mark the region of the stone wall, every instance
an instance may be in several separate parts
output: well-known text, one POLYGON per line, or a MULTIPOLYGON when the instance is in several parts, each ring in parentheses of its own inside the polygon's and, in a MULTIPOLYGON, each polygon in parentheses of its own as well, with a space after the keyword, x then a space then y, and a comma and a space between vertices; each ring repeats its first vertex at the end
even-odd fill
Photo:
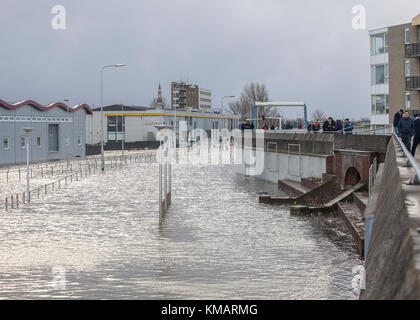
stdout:
MULTIPOLYGON (((374 221, 365 263, 366 271, 366 289, 362 291, 360 299, 420 299, 420 234, 418 230, 420 226, 420 186, 408 185, 413 175, 413 169, 404 166, 406 160, 392 138, 388 146, 381 183, 375 203, 374 221)), ((376 199, 369 199, 369 203, 376 199)))

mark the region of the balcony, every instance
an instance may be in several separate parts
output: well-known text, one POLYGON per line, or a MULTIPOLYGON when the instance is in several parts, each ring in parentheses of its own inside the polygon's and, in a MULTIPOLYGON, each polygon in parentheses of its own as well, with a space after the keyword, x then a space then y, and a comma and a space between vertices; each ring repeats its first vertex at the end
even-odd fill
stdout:
POLYGON ((416 42, 418 43, 410 43, 405 45, 405 57, 408 58, 413 58, 417 57, 420 58, 420 42, 416 42))
POLYGON ((415 90, 420 91, 420 78, 419 76, 415 76, 413 77, 406 77, 406 90, 415 90))

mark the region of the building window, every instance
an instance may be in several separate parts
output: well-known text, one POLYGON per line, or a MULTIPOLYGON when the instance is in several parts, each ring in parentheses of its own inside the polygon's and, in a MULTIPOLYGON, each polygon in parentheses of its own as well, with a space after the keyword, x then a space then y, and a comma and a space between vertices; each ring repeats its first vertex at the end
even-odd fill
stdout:
POLYGON ((81 136, 78 136, 77 142, 79 146, 80 144, 81 146, 81 136))
POLYGON ((24 136, 22 136, 20 140, 20 144, 21 148, 26 148, 26 137, 24 136))
POLYGON ((411 61, 407 60, 405 62, 405 75, 406 77, 410 76, 410 62, 411 61))
POLYGON ((371 103, 372 105, 372 114, 382 115, 385 114, 389 114, 389 95, 372 95, 371 103))
POLYGON ((382 64, 380 65, 372 65, 371 68, 371 81, 372 85, 388 84, 389 80, 389 71, 388 64, 382 64))
POLYGON ((371 38, 371 55, 376 55, 383 54, 388 52, 388 34, 386 33, 381 33, 383 34, 372 35, 371 38))
POLYGON ((57 124, 49 124, 48 127, 48 151, 51 152, 58 152, 59 150, 59 125, 57 124))
POLYGON ((411 98, 410 93, 406 93, 405 97, 405 101, 406 109, 410 109, 411 107, 411 98))
POLYGON ((3 140, 3 148, 4 150, 8 150, 9 148, 9 137, 4 137, 3 140))
POLYGON ((405 44, 409 44, 410 42, 410 30, 411 29, 407 28, 405 30, 405 44))
POLYGON ((41 137, 38 136, 36 140, 36 145, 37 147, 41 147, 42 143, 41 145, 41 137))

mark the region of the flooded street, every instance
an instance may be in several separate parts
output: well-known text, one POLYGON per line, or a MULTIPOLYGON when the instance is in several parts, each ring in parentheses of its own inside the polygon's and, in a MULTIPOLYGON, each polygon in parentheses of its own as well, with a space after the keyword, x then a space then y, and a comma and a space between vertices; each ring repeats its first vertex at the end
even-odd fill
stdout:
POLYGON ((74 182, 33 202, 30 208, 24 206, 9 212, 1 211, 0 238, 0 299, 20 298, 129 299, 353 299, 357 298, 351 291, 352 267, 362 264, 352 246, 351 238, 331 229, 331 223, 320 217, 291 217, 287 208, 258 204, 258 193, 265 191, 275 193, 278 186, 235 175, 233 166, 174 165, 172 171, 172 204, 160 228, 158 224, 158 164, 132 163, 124 167, 92 175, 82 181, 74 182), (56 273, 52 268, 65 270, 65 289, 53 286, 56 273))

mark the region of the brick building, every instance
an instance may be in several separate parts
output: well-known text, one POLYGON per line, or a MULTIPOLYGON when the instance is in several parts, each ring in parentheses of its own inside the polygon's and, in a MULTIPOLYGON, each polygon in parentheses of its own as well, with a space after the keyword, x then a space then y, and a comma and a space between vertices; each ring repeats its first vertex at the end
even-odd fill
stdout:
POLYGON ((373 30, 369 32, 370 38, 371 92, 371 124, 374 126, 382 126, 392 123, 394 114, 401 109, 409 110, 412 114, 420 111, 420 13, 409 23, 373 30))

